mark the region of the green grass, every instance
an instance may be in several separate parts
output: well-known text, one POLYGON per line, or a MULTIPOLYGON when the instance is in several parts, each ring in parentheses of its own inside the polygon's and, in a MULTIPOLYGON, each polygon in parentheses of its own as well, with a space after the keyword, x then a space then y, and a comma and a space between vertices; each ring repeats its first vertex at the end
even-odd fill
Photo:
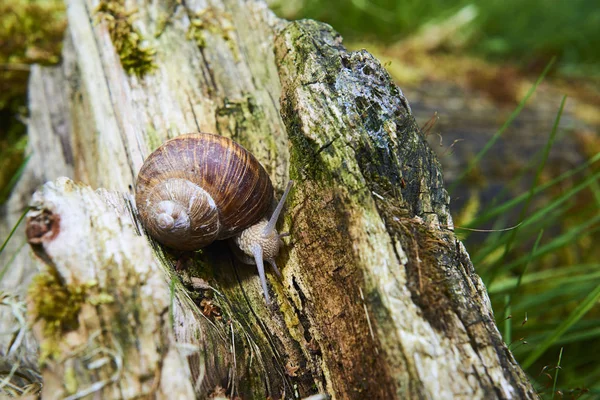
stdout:
POLYGON ((506 343, 512 343, 512 297, 520 287, 522 283, 523 277, 532 261, 537 250, 540 241, 543 235, 543 230, 541 230, 537 237, 536 241, 529 255, 528 261, 523 270, 521 271, 516 279, 515 286, 511 287, 512 291, 504 297, 506 301, 505 307, 504 318, 504 339, 506 343))
MULTIPOLYGON (((27 138, 24 131, 20 132, 14 132, 4 135, 0 127, 0 206, 6 201, 10 192, 18 180, 28 162, 29 157, 25 157, 25 153, 27 144, 27 138)), ((0 110, 0 121, 2 117, 2 110, 0 110)), ((10 122, 4 124, 11 126, 10 122)))
MULTIPOLYGON (((568 180, 584 172, 588 172, 589 175, 587 179, 570 188, 561 198, 561 201, 556 201, 554 207, 558 207, 566 201, 574 197, 579 192, 591 188, 593 189, 597 183, 598 174, 593 171, 592 166, 600 160, 600 153, 598 153, 584 163, 569 170, 545 183, 539 185, 533 189, 533 194, 538 195, 548 190, 563 184, 568 184, 568 180)), ((492 207, 481 211, 480 215, 471 221, 466 227, 473 228, 501 216, 527 199, 529 193, 524 193, 506 201, 496 207, 492 207)))
POLYGON ((567 331, 583 318, 600 299, 600 286, 597 281, 594 288, 578 305, 568 316, 565 320, 549 333, 542 342, 538 344, 522 363, 522 366, 526 369, 532 366, 534 362, 538 360, 550 347, 556 344, 556 343, 562 336, 567 331))
MULTIPOLYGON (((533 182, 517 219, 519 222, 524 220, 532 200, 535 189, 540 181, 541 174, 545 166, 553 144, 555 140, 560 120, 566 101, 566 96, 563 96, 554 125, 546 145, 544 149, 541 161, 538 166, 533 182)), ((505 242, 502 257, 495 261, 495 266, 504 263, 511 249, 514 244, 521 227, 525 228, 530 219, 526 219, 525 223, 517 225, 515 228, 510 230, 507 235, 509 239, 505 242)), ((526 96, 524 101, 522 101, 513 114, 520 112, 521 106, 532 93, 542 80, 554 61, 553 59, 545 69, 532 89, 526 96)), ((530 263, 537 253, 537 249, 541 236, 541 232, 534 246, 533 252, 528 257, 526 267, 530 263)), ((497 276, 496 273, 500 268, 492 268, 492 273, 487 282, 489 286, 497 276)), ((520 278, 525 273, 525 269, 519 274, 520 278)), ((487 145, 483 148, 486 149, 487 145)))
POLYGON ((277 12, 288 18, 311 18, 331 24, 338 31, 348 40, 369 38, 391 42, 399 39, 417 30, 425 23, 429 21, 448 17, 471 2, 462 0, 455 1, 435 0, 411 1, 381 0, 305 0, 301 2, 302 6, 299 10, 288 11, 284 0, 270 2, 272 8, 277 12))
MULTIPOLYGON (((486 144, 475 156, 472 161, 470 161, 466 168, 461 172, 453 183, 449 186, 448 190, 451 194, 461 181, 480 163, 483 158, 494 145, 506 130, 514 121, 519 115, 527 103, 528 101, 545 77, 554 63, 554 59, 549 63, 546 67, 538 79, 530 89, 507 120, 502 126, 492 137, 486 144)), ((564 106, 564 98, 561 107, 561 114, 564 106)), ((553 131, 555 134, 556 125, 553 131)), ((534 186, 532 190, 536 187, 534 186)))
POLYGON ((557 56, 564 72, 580 72, 589 73, 592 69, 597 75, 600 62, 600 9, 596 0, 556 0, 552 1, 540 0, 482 0, 477 2, 480 12, 476 21, 478 34, 474 36, 470 46, 474 51, 492 58, 504 61, 506 57, 525 63, 534 63, 551 55, 557 56))
MULTIPOLYGON (((483 228, 482 224, 490 224, 499 229, 515 223, 506 216, 513 213, 518 223, 515 228, 489 234, 488 240, 470 245, 467 233, 466 240, 474 264, 487 286, 504 338, 530 376, 542 398, 552 398, 559 392, 582 398, 592 398, 600 393, 600 368, 596 367, 600 346, 596 343, 600 335, 600 314, 592 308, 600 301, 600 265, 596 262, 599 254, 594 245, 600 233, 599 155, 557 177, 542 183, 541 174, 555 139, 565 102, 563 98, 546 145, 537 158, 539 165, 529 165, 529 172, 533 177, 530 190, 516 197, 490 206, 469 224, 469 228, 483 228), (561 384, 557 388, 558 367, 551 366, 560 346, 559 364, 561 373, 561 384), (563 360, 563 348, 569 356, 563 360), (554 377, 548 371, 556 367, 554 377), (568 263, 575 257, 577 262, 568 263)), ((523 178, 526 173, 519 173, 517 179, 523 178)), ((488 151, 494 142, 483 148, 488 151)), ((484 157, 477 157, 475 162, 480 162, 484 157)))
POLYGON ((22 162, 18 166, 5 186, 0 186, 0 206, 5 203, 9 196, 12 190, 24 172, 25 168, 31 157, 31 154, 30 154, 24 158, 22 162))
POLYGON ((25 156, 27 107, 26 97, 29 74, 31 64, 51 65, 59 62, 64 32, 66 26, 65 3, 60 0, 2 0, 0 4, 0 206, 6 199, 18 176, 15 172, 22 168, 25 156))

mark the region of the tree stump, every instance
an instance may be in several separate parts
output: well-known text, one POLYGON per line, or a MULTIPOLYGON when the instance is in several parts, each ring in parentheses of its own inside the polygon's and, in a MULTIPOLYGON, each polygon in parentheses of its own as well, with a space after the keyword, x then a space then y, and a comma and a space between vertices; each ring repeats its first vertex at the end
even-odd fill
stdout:
POLYGON ((80 398, 93 394, 106 398, 153 396, 160 398, 300 398, 319 394, 339 399, 444 398, 485 399, 536 398, 536 394, 497 331, 486 291, 454 231, 439 165, 414 120, 407 100, 377 60, 365 51, 347 52, 339 35, 327 25, 313 21, 286 22, 275 17, 262 2, 241 0, 168 2, 70 0, 68 7, 69 24, 60 67, 34 67, 30 84, 30 164, 8 207, 13 220, 36 184, 50 180, 33 196, 25 230, 35 257, 23 247, 11 265, 10 276, 21 276, 15 295, 23 297, 31 276, 39 269, 27 294, 28 315, 39 350, 32 344, 22 354, 8 353, 8 343, 0 343, 0 348, 9 363, 25 357, 40 361, 44 398, 80 398), (148 239, 137 221, 133 195, 136 175, 145 157, 168 138, 196 130, 231 137, 253 153, 270 174, 278 196, 289 178, 296 180, 281 229, 291 234, 278 260, 284 277, 267 276, 274 305, 266 306, 255 267, 238 263, 225 243, 218 242, 187 258, 148 239))

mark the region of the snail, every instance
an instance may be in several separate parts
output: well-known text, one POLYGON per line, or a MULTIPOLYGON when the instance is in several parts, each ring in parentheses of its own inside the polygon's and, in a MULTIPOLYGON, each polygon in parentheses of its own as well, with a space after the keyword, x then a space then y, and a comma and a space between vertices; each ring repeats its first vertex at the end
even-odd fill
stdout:
POLYGON ((270 304, 264 267, 265 260, 272 266, 274 271, 280 276, 275 259, 283 242, 280 238, 287 235, 277 233, 275 226, 293 182, 289 182, 282 197, 270 218, 265 218, 273 202, 273 187, 267 172, 252 154, 231 139, 207 133, 193 133, 179 136, 166 142, 148 156, 140 170, 136 184, 136 202, 141 222, 152 237, 166 246, 180 250, 197 250, 215 241, 232 238, 237 247, 236 252, 243 263, 256 264, 267 304, 270 304))

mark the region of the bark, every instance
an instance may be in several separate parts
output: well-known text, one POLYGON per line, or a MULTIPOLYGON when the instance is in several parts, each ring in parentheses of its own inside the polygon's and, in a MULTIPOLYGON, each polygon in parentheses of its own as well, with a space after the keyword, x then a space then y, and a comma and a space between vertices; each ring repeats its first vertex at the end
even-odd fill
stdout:
MULTIPOLYGON (((129 75, 108 19, 94 24, 96 1, 72 0, 68 8, 69 25, 60 68, 34 68, 30 84, 30 142, 33 160, 8 208, 16 215, 33 183, 66 175, 81 183, 62 178, 47 184, 34 195, 26 233, 42 273, 34 279, 27 301, 34 334, 41 347, 44 397, 77 397, 93 392, 106 399, 154 395, 160 398, 226 396, 248 398, 297 398, 319 393, 338 398, 536 398, 534 391, 496 329, 487 293, 460 241, 455 237, 439 165, 416 125, 407 100, 378 61, 366 52, 347 52, 330 26, 312 21, 288 22, 275 18, 263 3, 255 1, 127 3, 127 10, 138 9, 135 25, 153 62, 149 72, 129 75), (266 307, 255 268, 237 263, 225 243, 216 243, 190 257, 170 251, 147 239, 138 224, 132 199, 135 177, 145 157, 165 139, 193 131, 213 132, 233 138, 252 152, 267 169, 279 194, 289 176, 296 181, 281 230, 292 233, 279 259, 284 279, 269 275, 269 286, 275 305, 266 307)), ((36 268, 23 249, 10 269, 31 277, 36 268)), ((34 359, 39 355, 33 345, 26 355, 34 359)))

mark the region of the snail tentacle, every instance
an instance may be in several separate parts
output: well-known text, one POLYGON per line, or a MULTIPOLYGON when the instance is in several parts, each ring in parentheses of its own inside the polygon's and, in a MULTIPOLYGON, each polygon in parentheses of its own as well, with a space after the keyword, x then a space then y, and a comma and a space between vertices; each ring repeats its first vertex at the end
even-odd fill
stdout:
POLYGON ((266 236, 273 232, 274 230, 280 214, 283 208, 284 204, 293 184, 293 180, 290 180, 287 185, 283 195, 279 202, 268 223, 265 227, 263 234, 266 236))
POLYGON ((270 304, 270 297, 269 297, 263 260, 263 251, 262 247, 258 244, 254 244, 251 249, 256 263, 260 278, 261 284, 265 298, 267 304, 270 304))
POLYGON ((282 276, 278 268, 274 259, 266 259, 267 263, 268 261, 274 271, 280 280, 281 278, 282 280, 282 276))

